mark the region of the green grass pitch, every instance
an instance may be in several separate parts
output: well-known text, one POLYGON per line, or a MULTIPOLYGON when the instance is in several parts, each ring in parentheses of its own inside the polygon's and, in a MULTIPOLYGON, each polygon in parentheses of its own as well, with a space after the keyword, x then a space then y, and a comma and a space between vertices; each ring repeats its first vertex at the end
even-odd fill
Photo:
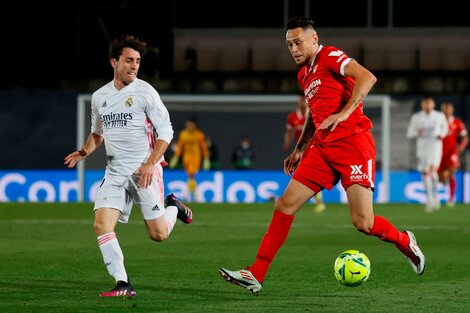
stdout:
POLYGON ((426 214, 421 205, 383 204, 375 205, 375 213, 389 218, 398 228, 413 230, 421 247, 427 258, 426 272, 421 277, 415 274, 406 260, 393 245, 359 233, 350 224, 347 206, 340 204, 329 204, 326 211, 320 214, 314 213, 311 205, 305 205, 297 215, 287 241, 279 251, 267 275, 260 294, 256 295, 223 280, 218 274, 218 268, 239 269, 251 264, 257 252, 258 246, 271 218, 273 204, 192 204, 195 220, 189 225, 178 222, 168 241, 158 243, 149 240, 138 208, 134 208, 128 225, 119 224, 116 231, 125 256, 125 264, 137 293, 135 299, 99 298, 98 293, 113 288, 114 282, 105 269, 92 226, 93 216, 91 203, 0 203, 0 312, 186 312, 349 312, 469 312, 470 301, 470 205, 457 205, 453 208, 444 208, 432 214, 426 214), (362 250, 371 260, 371 273, 368 281, 358 287, 344 287, 334 279, 333 264, 337 254, 348 249, 362 250))

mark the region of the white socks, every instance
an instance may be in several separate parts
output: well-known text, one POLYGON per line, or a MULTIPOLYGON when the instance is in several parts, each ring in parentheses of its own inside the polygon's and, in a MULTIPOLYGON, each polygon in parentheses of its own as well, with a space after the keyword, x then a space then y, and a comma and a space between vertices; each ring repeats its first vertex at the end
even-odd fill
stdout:
MULTIPOLYGON (((97 237, 98 244, 102 254, 104 263, 110 275, 113 276, 116 281, 123 281, 127 282, 128 278, 127 273, 124 266, 124 257, 115 233, 116 232, 110 232, 97 237)), ((164 216, 165 217, 168 235, 170 234, 174 227, 176 223, 178 210, 176 206, 168 206, 165 211, 164 216)))
POLYGON ((124 257, 116 236, 115 232, 109 232, 111 233, 104 234, 97 237, 98 242, 103 258, 106 267, 110 275, 115 278, 116 282, 120 280, 127 282, 128 280, 127 274, 124 265, 124 257))
POLYGON ((177 216, 178 210, 176 206, 168 206, 165 211, 164 216, 166 220, 167 231, 168 235, 169 236, 173 229, 177 219, 177 216))
POLYGON ((438 198, 438 188, 439 178, 437 173, 436 172, 432 172, 434 173, 431 173, 432 187, 432 189, 433 199, 437 200, 438 198))
POLYGON ((433 198, 432 195, 432 179, 430 175, 425 175, 424 178, 424 183, 427 199, 429 203, 433 198))

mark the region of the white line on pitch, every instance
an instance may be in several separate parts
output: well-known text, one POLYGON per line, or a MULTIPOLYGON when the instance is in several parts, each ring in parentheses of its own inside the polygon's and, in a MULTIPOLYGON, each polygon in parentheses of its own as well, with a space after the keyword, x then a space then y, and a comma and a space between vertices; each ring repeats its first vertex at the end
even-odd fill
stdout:
MULTIPOLYGON (((14 219, 10 220, 0 220, 0 224, 55 224, 59 225, 63 224, 72 225, 89 225, 93 223, 92 219, 88 220, 80 219, 14 219)), ((405 228, 423 230, 435 230, 458 231, 462 230, 466 232, 470 232, 470 227, 464 227, 448 225, 407 225, 405 228)), ((216 223, 201 221, 194 221, 193 226, 209 226, 240 227, 267 227, 269 223, 216 223)), ((328 228, 345 228, 343 229, 353 228, 352 224, 325 224, 324 226, 328 228)), ((313 227, 313 224, 301 223, 295 223, 291 226, 296 228, 313 227)), ((139 225, 143 223, 143 220, 134 220, 127 223, 133 225, 139 225)))

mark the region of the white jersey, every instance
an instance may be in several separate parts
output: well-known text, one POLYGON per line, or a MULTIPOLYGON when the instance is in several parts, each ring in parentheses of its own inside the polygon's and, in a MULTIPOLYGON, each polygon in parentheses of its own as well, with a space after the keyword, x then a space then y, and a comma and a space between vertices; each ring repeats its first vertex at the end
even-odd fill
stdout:
MULTIPOLYGON (((423 111, 416 112, 412 116, 407 131, 407 138, 416 138, 416 153, 418 160, 423 159, 432 159, 428 163, 438 166, 442 155, 442 138, 444 138, 448 132, 448 124, 445 116, 441 111, 433 110, 428 114, 423 111)), ((420 167, 427 167, 425 166, 417 166, 420 167)))
MULTIPOLYGON (((110 174, 127 176, 131 174, 145 162, 152 152, 156 137, 170 143, 173 137, 173 129, 167 109, 161 100, 157 91, 148 83, 138 79, 120 90, 115 89, 113 80, 93 93, 91 103, 91 132, 103 136, 105 145, 107 160, 106 171, 110 174)), ((164 162, 163 155, 159 162, 164 162)))

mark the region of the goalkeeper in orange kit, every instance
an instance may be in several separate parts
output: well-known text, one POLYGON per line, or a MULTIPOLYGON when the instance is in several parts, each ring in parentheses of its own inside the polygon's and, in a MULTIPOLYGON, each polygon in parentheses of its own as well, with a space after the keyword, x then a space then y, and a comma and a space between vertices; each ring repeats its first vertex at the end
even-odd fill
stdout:
POLYGON ((185 130, 184 128, 180 133, 178 138, 177 145, 174 155, 171 159, 169 164, 170 168, 175 168, 181 157, 183 167, 188 177, 187 186, 187 192, 186 197, 187 201, 197 200, 197 184, 195 178, 201 167, 201 164, 204 170, 209 170, 210 169, 209 153, 204 132, 198 128, 197 118, 191 116, 186 119, 185 130))

